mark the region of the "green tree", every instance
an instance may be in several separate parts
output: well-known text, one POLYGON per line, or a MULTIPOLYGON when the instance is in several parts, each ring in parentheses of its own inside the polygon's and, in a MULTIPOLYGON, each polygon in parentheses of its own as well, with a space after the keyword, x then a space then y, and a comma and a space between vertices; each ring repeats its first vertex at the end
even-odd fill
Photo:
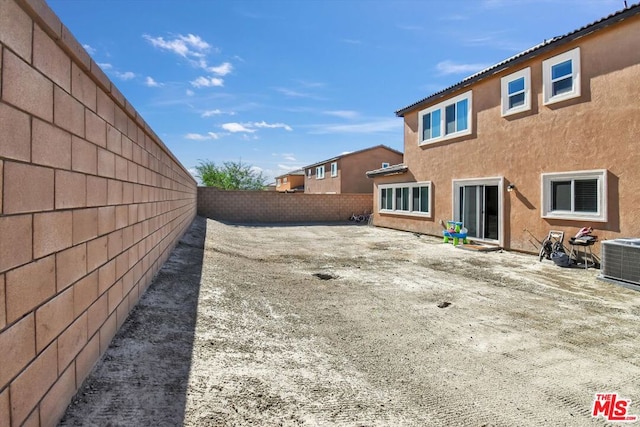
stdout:
POLYGON ((216 187, 229 190, 261 190, 265 185, 266 178, 263 176, 262 172, 258 172, 253 169, 251 165, 245 164, 241 161, 235 162, 224 162, 220 167, 211 161, 201 161, 196 168, 198 175, 197 175, 205 186, 216 187))

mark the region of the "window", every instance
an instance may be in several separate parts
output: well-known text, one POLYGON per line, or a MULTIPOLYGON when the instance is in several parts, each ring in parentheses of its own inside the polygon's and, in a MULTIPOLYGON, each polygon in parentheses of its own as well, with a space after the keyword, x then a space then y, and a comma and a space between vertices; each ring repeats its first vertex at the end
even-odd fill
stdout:
POLYGON ((501 78, 502 110, 502 116, 505 116, 530 110, 531 106, 530 81, 530 67, 501 78))
POLYGON ((325 169, 324 165, 322 166, 316 167, 316 179, 324 179, 325 169))
POLYGON ((380 186, 379 211, 389 213, 399 213, 411 215, 430 216, 430 208, 431 182, 421 182, 419 183, 386 184, 380 186))
POLYGON ((277 180, 277 186, 280 186, 281 184, 281 180, 279 177, 277 180))
POLYGON ((419 112, 419 126, 420 144, 430 143, 470 134, 472 130, 471 117, 472 91, 470 91, 419 112))
POLYGON ((386 162, 382 162, 381 167, 384 168, 388 168, 390 165, 390 163, 386 162))
POLYGON ((332 162, 331 165, 331 175, 332 177, 336 177, 338 175, 338 171, 337 162, 332 162))
POLYGON ((585 171, 558 173, 542 174, 542 181, 543 189, 542 194, 542 217, 549 218, 571 219, 597 221, 607 221, 606 170, 595 170, 593 171, 585 171))
POLYGON ((308 169, 307 172, 307 177, 309 177, 309 179, 312 175, 312 169, 308 169))
POLYGON ((576 48, 572 50, 543 61, 543 82, 544 104, 550 104, 577 97, 581 95, 580 78, 580 49, 576 48))
POLYGON ((288 177, 284 177, 283 180, 284 183, 287 183, 288 181, 288 177))

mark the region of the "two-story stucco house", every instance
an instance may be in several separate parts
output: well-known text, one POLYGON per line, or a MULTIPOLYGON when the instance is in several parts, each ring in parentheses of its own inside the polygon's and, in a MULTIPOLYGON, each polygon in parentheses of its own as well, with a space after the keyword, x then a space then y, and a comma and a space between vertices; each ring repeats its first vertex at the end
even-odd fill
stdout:
POLYGON ((305 173, 303 169, 298 169, 276 177, 276 184, 275 191, 280 192, 304 192, 304 177, 305 173))
POLYGON ((366 171, 401 162, 403 158, 402 153, 384 145, 379 145, 340 155, 333 158, 321 161, 304 167, 305 175, 304 184, 306 193, 333 193, 337 194, 344 193, 372 193, 373 187, 371 180, 367 178, 366 171))
POLYGON ((520 251, 537 252, 540 240, 553 228, 571 235, 584 226, 592 226, 600 240, 640 235, 640 5, 634 5, 565 35, 553 38, 467 78, 452 86, 397 111, 395 115, 404 118, 405 155, 402 164, 369 171, 368 176, 374 179, 374 223, 380 226, 438 235, 442 232, 439 220, 461 220, 473 239, 520 251))

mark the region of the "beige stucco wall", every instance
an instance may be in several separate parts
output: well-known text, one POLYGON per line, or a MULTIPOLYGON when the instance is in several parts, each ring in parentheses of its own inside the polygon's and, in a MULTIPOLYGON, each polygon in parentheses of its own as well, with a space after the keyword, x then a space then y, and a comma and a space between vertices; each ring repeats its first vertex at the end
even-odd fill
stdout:
POLYGON ((42 0, 0 0, 0 426, 55 425, 73 396, 196 214, 196 183, 50 9, 42 0))
MULTIPOLYGON (((418 146, 418 109, 405 114, 405 162, 412 174, 377 179, 375 183, 413 181, 431 181, 433 185, 433 218, 412 218, 393 215, 376 215, 376 225, 423 232, 438 235, 442 232, 437 220, 453 218, 452 179, 504 177, 504 186, 514 183, 518 191, 502 193, 504 212, 504 246, 511 249, 536 252, 539 242, 550 229, 560 229, 572 235, 583 226, 593 226, 600 239, 640 235, 640 201, 638 144, 640 140, 640 74, 640 17, 636 16, 610 28, 606 28, 548 52, 454 93, 449 98, 468 90, 473 90, 473 134, 452 140, 424 146, 418 146), (547 219, 541 218, 541 173, 608 169, 608 219, 607 223, 547 219), (581 50, 581 97, 546 106, 542 102, 542 61, 578 46, 581 50), (501 117, 500 77, 531 66, 532 110, 515 116, 501 117)), ((374 202, 377 207, 377 190, 374 202)))

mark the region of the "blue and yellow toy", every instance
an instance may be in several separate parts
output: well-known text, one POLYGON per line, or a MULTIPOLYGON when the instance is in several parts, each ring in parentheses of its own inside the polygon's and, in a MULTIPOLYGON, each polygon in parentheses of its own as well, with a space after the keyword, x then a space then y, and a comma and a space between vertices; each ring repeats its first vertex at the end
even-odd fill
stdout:
POLYGON ((443 242, 448 244, 450 239, 453 239, 453 245, 456 246, 459 244, 459 240, 462 238, 463 244, 468 244, 467 235, 467 229, 463 227, 463 223, 456 221, 447 221, 447 228, 443 232, 443 242))

